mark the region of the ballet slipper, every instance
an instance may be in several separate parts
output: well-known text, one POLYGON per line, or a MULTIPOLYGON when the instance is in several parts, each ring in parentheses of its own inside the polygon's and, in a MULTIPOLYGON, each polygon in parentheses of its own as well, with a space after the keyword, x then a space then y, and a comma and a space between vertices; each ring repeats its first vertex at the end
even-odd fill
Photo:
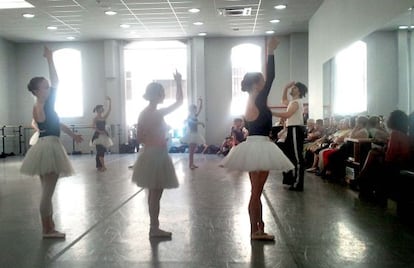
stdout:
POLYGON ((158 228, 151 228, 149 234, 150 237, 171 237, 173 233, 165 231, 158 228))
POLYGON ((269 241, 273 241, 275 240, 275 236, 264 232, 265 231, 259 230, 258 231, 252 234, 251 235, 251 240, 269 241))
POLYGON ((65 239, 66 235, 67 234, 54 230, 50 231, 46 233, 42 233, 44 234, 42 235, 44 239, 65 239))

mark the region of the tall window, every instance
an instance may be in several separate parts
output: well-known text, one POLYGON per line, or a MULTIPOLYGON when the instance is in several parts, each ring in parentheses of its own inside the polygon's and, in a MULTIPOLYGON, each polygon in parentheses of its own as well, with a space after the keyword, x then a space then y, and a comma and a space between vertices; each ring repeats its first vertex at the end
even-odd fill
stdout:
POLYGON ((58 50, 53 53, 53 56, 59 80, 56 103, 56 110, 60 117, 79 117, 83 116, 83 100, 82 77, 82 72, 81 53, 79 50, 66 48, 58 50))
POLYGON ((232 48, 231 54, 232 70, 232 91, 231 114, 233 116, 239 116, 244 114, 247 101, 248 97, 248 93, 241 91, 241 82, 244 76, 248 72, 261 72, 261 50, 260 46, 251 44, 242 44, 232 48))
POLYGON ((187 95, 187 46, 181 42, 177 41, 143 41, 132 43, 126 46, 124 50, 126 103, 126 121, 129 126, 136 124, 138 116, 148 103, 143 97, 147 85, 151 82, 157 82, 163 84, 165 91, 165 100, 159 107, 168 106, 175 102, 176 88, 173 74, 177 69, 182 75, 183 83, 182 83, 184 98, 184 103, 179 109, 165 117, 167 123, 172 129, 171 135, 174 137, 182 136, 184 122, 188 114, 187 95))
POLYGON ((367 111, 367 54, 366 43, 359 41, 342 51, 338 53, 334 60, 334 70, 333 93, 333 110, 334 114, 345 115, 355 114, 367 111))

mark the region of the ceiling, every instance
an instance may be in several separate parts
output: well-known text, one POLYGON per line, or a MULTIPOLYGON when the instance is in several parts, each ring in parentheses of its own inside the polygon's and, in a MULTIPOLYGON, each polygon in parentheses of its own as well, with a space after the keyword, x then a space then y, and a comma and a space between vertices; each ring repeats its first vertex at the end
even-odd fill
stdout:
POLYGON ((404 26, 408 27, 412 29, 414 25, 414 11, 413 9, 409 9, 407 10, 399 16, 395 18, 385 25, 381 30, 397 30, 399 26, 404 26))
POLYGON ((46 41, 67 41, 67 37, 73 37, 78 41, 88 40, 115 39, 164 38, 189 37, 195 36, 202 32, 210 36, 241 36, 264 35, 267 30, 274 30, 276 35, 280 35, 295 32, 306 32, 308 28, 308 22, 324 0, 162 0, 30 0, 25 0, 36 7, 25 9, 0 9, 0 37, 17 42, 46 41), (218 9, 227 7, 251 7, 251 16, 233 17, 219 15, 218 9), (283 10, 276 10, 273 6, 284 3, 288 7, 283 10), (36 17, 29 19, 23 18, 22 13, 33 13, 36 17), (199 8, 201 12, 193 14, 189 12, 189 8, 199 8), (103 12, 113 10, 118 13, 110 17, 103 12), (120 28, 121 23, 131 25, 128 29, 120 28), (205 23, 200 26, 193 25, 194 21, 205 23), (56 26, 57 30, 48 30, 47 26, 56 26), (279 23, 269 23, 273 19, 280 19, 279 23))

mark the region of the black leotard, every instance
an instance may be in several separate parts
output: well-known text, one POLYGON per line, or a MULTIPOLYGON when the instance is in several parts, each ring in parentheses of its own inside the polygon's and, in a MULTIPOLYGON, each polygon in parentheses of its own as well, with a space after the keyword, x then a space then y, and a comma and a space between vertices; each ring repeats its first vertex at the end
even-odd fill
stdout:
MULTIPOLYGON (((109 134, 106 130, 106 121, 104 120, 96 120, 95 125, 97 130, 102 131, 104 131, 107 136, 109 136, 109 134)), ((92 136, 92 141, 93 141, 99 137, 100 133, 97 131, 95 131, 93 137, 92 136)))
POLYGON ((247 121, 247 128, 249 132, 249 136, 256 135, 265 136, 269 136, 272 126, 272 114, 270 110, 267 105, 267 99, 275 76, 274 59, 274 55, 268 55, 267 67, 266 82, 264 88, 260 92, 257 97, 255 101, 256 107, 258 108, 259 114, 257 118, 253 121, 247 121))
POLYGON ((36 122, 40 131, 39 133, 39 137, 51 136, 55 136, 59 137, 60 135, 60 120, 55 110, 56 90, 55 88, 51 87, 50 89, 50 93, 43 107, 45 115, 45 121, 41 122, 36 122))

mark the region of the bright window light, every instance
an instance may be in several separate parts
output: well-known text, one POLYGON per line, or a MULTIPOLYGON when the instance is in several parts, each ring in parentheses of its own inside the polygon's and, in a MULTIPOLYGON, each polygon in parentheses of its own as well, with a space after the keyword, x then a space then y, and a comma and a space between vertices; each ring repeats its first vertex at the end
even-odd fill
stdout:
POLYGON ((53 53, 54 60, 59 79, 59 85, 57 93, 56 110, 60 117, 79 117, 83 116, 83 99, 82 78, 82 74, 81 53, 79 50, 66 48, 58 50, 53 53))
POLYGON ((139 42, 134 42, 126 46, 124 50, 124 58, 126 101, 126 119, 127 125, 131 126, 137 123, 140 112, 149 104, 143 97, 147 85, 153 81, 161 83, 164 87, 166 96, 164 101, 159 107, 163 107, 168 106, 175 102, 176 88, 173 73, 177 70, 181 73, 183 82, 182 84, 184 97, 184 103, 179 109, 166 116, 166 122, 171 128, 171 132, 172 137, 181 137, 183 134, 184 122, 188 114, 187 93, 187 46, 183 43, 179 41, 143 41, 139 42))
POLYGON ((244 114, 247 102, 248 97, 248 93, 241 91, 241 82, 244 76, 248 72, 262 72, 261 68, 262 64, 261 59, 261 50, 260 46, 251 44, 242 44, 232 48, 231 54, 232 70, 232 95, 231 110, 230 112, 232 116, 240 116, 244 114))
POLYGON ((367 111, 367 52, 366 43, 359 41, 342 51, 338 53, 334 60, 333 103, 333 113, 339 115, 351 115, 367 111))
POLYGON ((35 7, 31 4, 23 0, 1 0, 0 3, 0 9, 12 9, 29 8, 33 8, 35 7))

